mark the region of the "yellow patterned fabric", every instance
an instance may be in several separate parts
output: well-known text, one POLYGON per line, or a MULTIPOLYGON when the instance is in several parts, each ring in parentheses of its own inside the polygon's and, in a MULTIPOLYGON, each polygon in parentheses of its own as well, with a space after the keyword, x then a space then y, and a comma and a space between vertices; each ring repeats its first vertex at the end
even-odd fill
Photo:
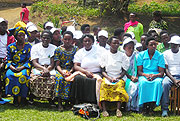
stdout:
POLYGON ((104 80, 101 84, 100 93, 100 102, 103 101, 107 101, 112 102, 117 101, 124 102, 128 102, 129 98, 129 97, 126 91, 125 90, 125 83, 122 79, 114 85, 109 85, 105 83, 105 82, 104 80))

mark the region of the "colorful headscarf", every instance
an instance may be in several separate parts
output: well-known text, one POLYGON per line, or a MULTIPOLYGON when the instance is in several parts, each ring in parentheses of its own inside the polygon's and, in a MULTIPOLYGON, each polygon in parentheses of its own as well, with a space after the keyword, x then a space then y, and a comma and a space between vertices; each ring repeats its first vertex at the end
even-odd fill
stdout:
POLYGON ((14 35, 15 39, 16 38, 18 33, 22 33, 21 32, 25 34, 26 34, 29 38, 30 34, 25 28, 21 27, 15 27, 17 28, 13 28, 9 29, 10 34, 9 35, 9 36, 14 35))

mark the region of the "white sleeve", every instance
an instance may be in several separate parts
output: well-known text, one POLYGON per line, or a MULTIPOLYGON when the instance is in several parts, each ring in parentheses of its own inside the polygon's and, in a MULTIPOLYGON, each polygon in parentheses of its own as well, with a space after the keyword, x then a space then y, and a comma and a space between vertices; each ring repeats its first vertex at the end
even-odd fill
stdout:
POLYGON ((73 62, 76 63, 81 63, 82 61, 82 55, 81 50, 78 50, 74 56, 74 58, 73 62))
POLYGON ((106 67, 107 61, 106 63, 107 57, 106 59, 107 55, 107 52, 106 54, 102 54, 100 57, 100 62, 99 63, 101 67, 102 68, 106 67))
POLYGON ((168 55, 167 52, 164 52, 163 54, 164 56, 165 64, 168 65, 167 56, 168 55))
POLYGON ((122 55, 122 65, 123 69, 127 71, 129 67, 130 63, 128 58, 127 57, 123 52, 122 55))
POLYGON ((30 54, 31 54, 31 61, 35 59, 39 58, 38 50, 37 50, 36 46, 32 46, 30 54))

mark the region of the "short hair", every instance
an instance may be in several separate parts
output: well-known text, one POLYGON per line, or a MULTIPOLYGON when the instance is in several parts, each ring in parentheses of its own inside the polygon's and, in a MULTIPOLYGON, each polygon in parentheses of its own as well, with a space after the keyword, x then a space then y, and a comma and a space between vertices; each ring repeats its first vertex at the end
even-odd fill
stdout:
POLYGON ((148 30, 148 33, 151 37, 151 34, 155 32, 156 33, 158 33, 154 30, 150 30, 149 32, 148 30))
POLYGON ((115 29, 114 34, 114 36, 117 36, 121 34, 122 33, 124 33, 124 29, 120 28, 116 28, 118 29, 115 29))
POLYGON ((84 34, 83 34, 80 40, 81 42, 82 43, 83 43, 83 39, 87 37, 91 39, 92 39, 92 40, 94 44, 95 39, 94 41, 94 36, 88 33, 84 34))
POLYGON ((132 35, 129 33, 125 33, 123 36, 123 37, 126 36, 131 38, 132 40, 132 35))
POLYGON ((148 45, 151 40, 155 40, 155 38, 150 36, 151 37, 147 37, 145 41, 146 45, 147 47, 148 45))
POLYGON ((90 25, 88 24, 83 24, 81 27, 81 31, 84 31, 86 27, 90 27, 90 25))
POLYGON ((137 17, 137 13, 133 12, 132 12, 128 15, 132 14, 136 15, 134 16, 137 17))
POLYGON ((26 7, 28 5, 25 3, 21 3, 22 5, 26 7))
POLYGON ((118 39, 119 41, 119 38, 117 36, 114 36, 110 37, 110 38, 107 42, 107 43, 111 43, 113 39, 118 39))
POLYGON ((167 34, 169 33, 165 30, 163 30, 160 32, 160 36, 166 33, 167 34))
POLYGON ((73 39, 73 33, 70 31, 65 31, 63 34, 63 38, 65 35, 66 34, 72 35, 71 36, 73 39))
POLYGON ((158 16, 156 17, 161 16, 161 11, 154 11, 153 14, 153 16, 158 16))
POLYGON ((52 39, 53 36, 51 32, 49 31, 51 30, 45 30, 41 33, 41 37, 44 35, 42 34, 48 33, 51 39, 52 39))

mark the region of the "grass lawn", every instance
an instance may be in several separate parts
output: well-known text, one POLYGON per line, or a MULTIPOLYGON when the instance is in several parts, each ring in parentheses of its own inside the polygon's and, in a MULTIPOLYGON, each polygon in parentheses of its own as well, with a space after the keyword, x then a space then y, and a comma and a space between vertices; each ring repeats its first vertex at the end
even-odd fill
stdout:
MULTIPOLYGON (((58 112, 56 108, 51 108, 46 101, 44 102, 35 102, 35 104, 34 105, 30 105, 23 107, 18 108, 13 106, 12 101, 8 104, 2 105, 0 105, 0 121, 81 121, 86 120, 79 116, 75 116, 72 111, 70 111, 58 112)), ((109 117, 106 118, 101 115, 101 118, 97 120, 100 121, 117 121, 122 120, 131 121, 135 121, 139 120, 143 121, 152 120, 163 120, 167 121, 169 120, 176 121, 180 121, 180 116, 174 116, 174 115, 170 113, 170 117, 163 118, 161 115, 160 107, 157 107, 155 110, 155 114, 152 116, 144 116, 141 114, 129 112, 123 112, 123 116, 122 118, 118 118, 115 116, 115 112, 111 112, 109 117)), ((11 99, 13 98, 8 98, 11 99)))

